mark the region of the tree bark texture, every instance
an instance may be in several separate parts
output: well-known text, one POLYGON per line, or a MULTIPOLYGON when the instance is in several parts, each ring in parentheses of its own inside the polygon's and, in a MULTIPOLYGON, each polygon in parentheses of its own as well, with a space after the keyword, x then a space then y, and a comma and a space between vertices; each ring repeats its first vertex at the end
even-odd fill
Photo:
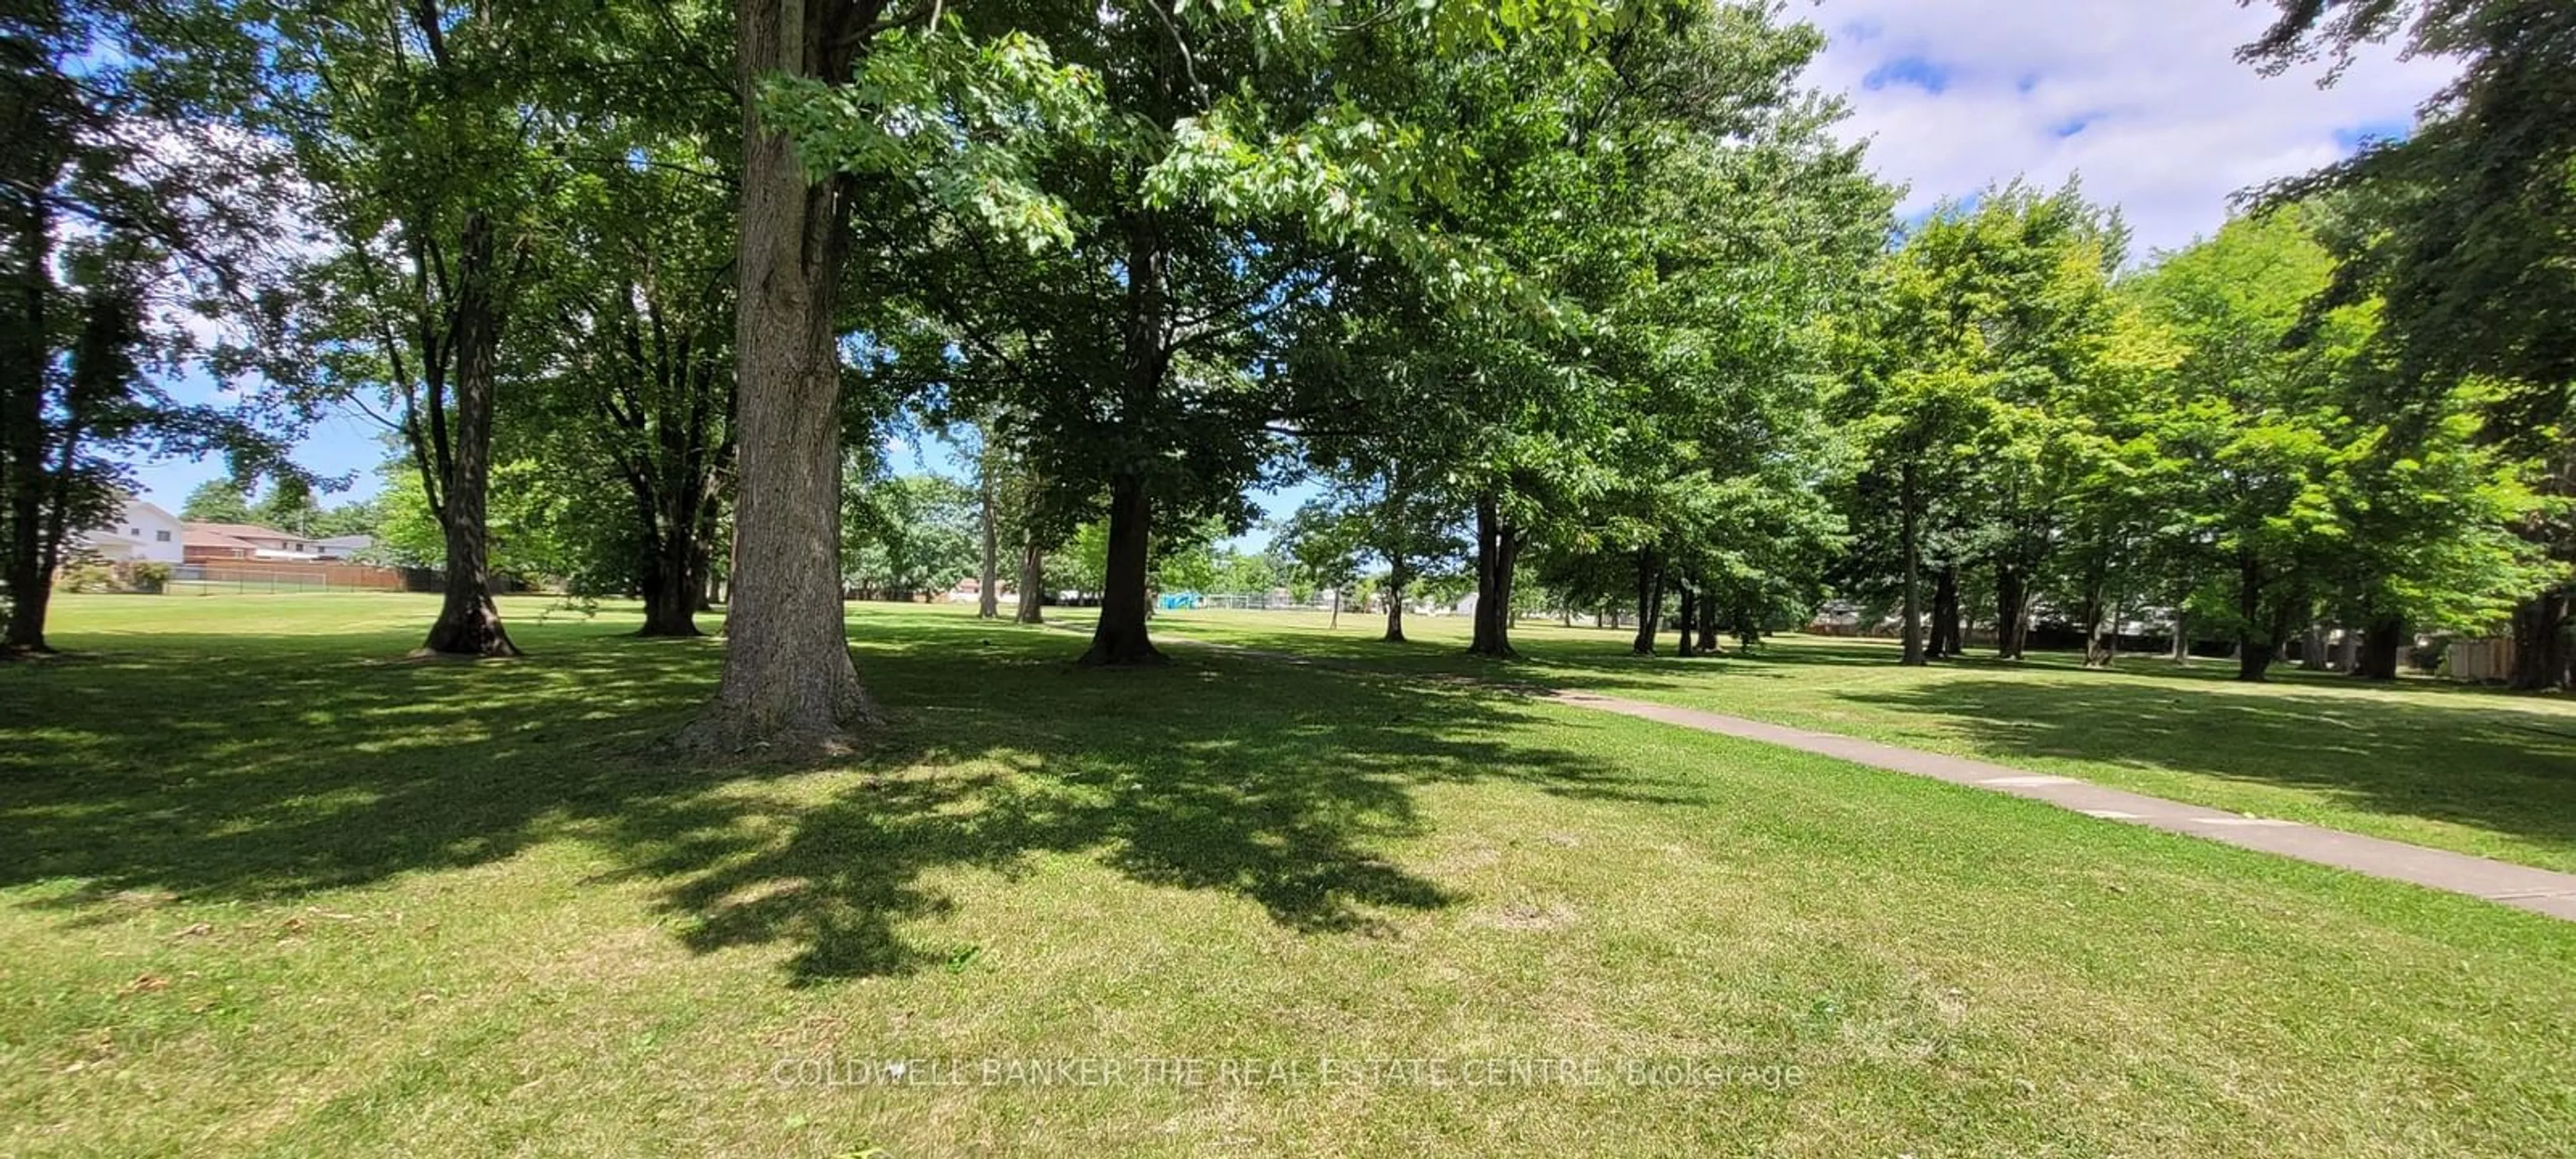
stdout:
POLYGON ((2412 641, 2403 617, 2372 617, 2363 636, 2363 646, 2359 664, 2351 674, 2360 678, 2375 681, 2393 681, 2397 679, 2412 641))
POLYGON ((2570 649, 2567 630, 2571 600, 2568 592, 2561 590, 2540 594, 2518 605, 2511 620, 2514 651, 2510 688, 2536 691, 2570 686, 2570 649))
POLYGON ((1632 644, 1632 652, 1639 655, 1652 655, 1661 620, 1663 599, 1663 575, 1650 548, 1639 552, 1636 565, 1638 590, 1637 603, 1639 624, 1632 644))
POLYGON ((1141 478, 1127 473, 1112 481, 1103 600, 1091 645, 1078 662, 1086 667, 1165 664, 1167 658, 1154 647, 1148 635, 1150 497, 1141 478))
POLYGON ((999 615, 999 534, 995 504, 995 489, 989 467, 978 471, 979 492, 980 555, 978 616, 983 619, 996 619, 999 615))
MULTIPOLYGON (((17 298, 10 306, 18 316, 5 334, 10 344, 0 386, 0 461, 8 468, 0 483, 9 510, 9 537, 5 573, 0 573, 11 602, 3 647, 12 652, 49 652, 44 634, 52 583, 41 532, 46 485, 42 466, 46 449, 44 392, 48 362, 51 220, 43 198, 23 201, 12 245, 19 260, 17 298)), ((33 176, 49 182, 61 163, 46 158, 30 166, 33 176)))
POLYGON ((1024 541, 1019 567, 1018 597, 1015 621, 1022 624, 1039 624, 1043 622, 1044 551, 1032 537, 1024 541))
POLYGON ((1996 578, 1997 599, 1996 650, 1998 658, 2016 660, 2023 659, 2028 624, 2029 598, 2028 576, 2015 565, 2005 565, 1997 569, 1996 578))
POLYGON ((501 323, 496 294, 495 241, 489 217, 479 212, 469 215, 460 239, 457 288, 451 337, 456 357, 455 423, 440 510, 445 536, 444 592, 440 614, 430 629, 424 649, 428 653, 475 657, 508 657, 520 654, 507 635, 490 591, 487 515, 491 436, 501 323))
POLYGON ((1955 560, 1943 564, 1935 578, 1927 654, 1929 658, 1955 657, 1964 654, 1964 633, 1961 622, 1964 613, 1959 586, 1959 569, 1955 560))
POLYGON ((2116 644, 2118 628, 2116 611, 2106 607, 2101 577, 2096 573, 2087 577, 2079 609, 2085 632, 2085 667, 2098 669, 2109 667, 2116 644), (2106 617, 2112 621, 2106 630, 2105 623, 2106 617))
MULTIPOLYGON (((1151 498, 1148 479, 1131 470, 1112 477, 1107 560, 1102 609, 1091 646, 1078 662, 1085 666, 1151 665, 1167 662, 1148 637, 1151 498)), ((1164 346, 1168 308, 1167 279, 1171 257, 1153 213, 1140 211, 1126 217, 1125 292, 1121 323, 1119 379, 1114 388, 1124 397, 1123 412, 1146 412, 1160 392, 1172 353, 1164 346)))
POLYGON ((2262 682, 2274 655, 2268 641, 2257 637, 2256 626, 2260 621, 2263 575, 2259 561, 2246 554, 2239 561, 2236 651, 2239 665, 2237 680, 2249 682, 2262 682))
POLYGON ((651 637, 693 637, 700 634, 693 619, 705 590, 696 572, 694 537, 685 531, 675 537, 647 524, 639 575, 645 607, 645 621, 638 634, 651 637))
POLYGON ((1927 662, 1922 626, 1920 581, 1921 563, 1919 535, 1919 510, 1914 466, 1908 462, 1900 472, 1900 520, 1902 591, 1902 665, 1921 666, 1927 662))
POLYGON ((1501 520, 1497 498, 1488 492, 1477 500, 1477 571, 1478 591, 1470 653, 1503 660, 1517 657, 1509 639, 1512 591, 1517 558, 1525 532, 1501 520))
MULTIPOLYGON (((706 747, 738 749, 764 744, 835 745, 849 731, 876 717, 849 655, 840 588, 840 379, 835 320, 848 243, 848 193, 839 179, 811 180, 788 139, 762 124, 757 102, 745 100, 738 246, 736 543, 724 668, 717 696, 698 725, 697 738, 706 747)), ((846 83, 866 17, 875 11, 840 0, 742 0, 737 9, 739 82, 748 94, 773 72, 846 83)))
POLYGON ((2237 661, 2237 680, 2248 682, 2265 682, 2269 668, 2281 651, 2281 644, 2296 615, 2308 602, 2303 599, 2294 600, 2269 595, 2274 583, 2258 559, 2249 554, 2239 558, 2237 661))

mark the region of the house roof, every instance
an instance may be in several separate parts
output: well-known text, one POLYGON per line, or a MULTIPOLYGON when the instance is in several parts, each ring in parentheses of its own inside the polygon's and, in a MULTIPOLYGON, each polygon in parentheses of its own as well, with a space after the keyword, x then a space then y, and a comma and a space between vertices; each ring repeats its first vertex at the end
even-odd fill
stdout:
POLYGON ((163 509, 128 493, 120 494, 121 509, 111 518, 99 526, 83 529, 79 534, 93 539, 113 539, 125 542, 140 542, 136 535, 127 534, 123 529, 137 523, 148 522, 153 518, 174 523, 180 522, 163 509))
POLYGON ((183 526, 182 547, 239 549, 237 550, 257 550, 256 545, 248 541, 208 529, 228 525, 188 524, 183 526))
POLYGON ((176 522, 181 522, 168 511, 149 501, 128 495, 125 501, 126 509, 147 511, 161 519, 176 522))
POLYGON ((193 544, 197 535, 204 534, 227 538, 237 541, 252 540, 305 541, 309 538, 296 535, 261 525, 205 522, 186 522, 183 526, 193 544))

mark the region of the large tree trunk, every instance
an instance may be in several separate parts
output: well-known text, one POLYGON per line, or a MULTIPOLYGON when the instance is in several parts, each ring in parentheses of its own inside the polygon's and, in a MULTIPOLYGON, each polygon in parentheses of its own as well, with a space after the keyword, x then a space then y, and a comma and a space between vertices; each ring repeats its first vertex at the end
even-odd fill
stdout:
POLYGON ((1404 604, 1406 583, 1401 564, 1390 566, 1389 578, 1384 597, 1387 602, 1386 629, 1381 641, 1388 643, 1406 643, 1403 625, 1404 604))
POLYGON ((0 644, 0 652, 21 652, 44 653, 52 651, 45 638, 45 626, 49 608, 51 580, 43 571, 40 560, 41 552, 27 556, 19 555, 20 546, 13 542, 7 575, 11 601, 5 644, 0 644))
POLYGON ((2116 610, 2106 608, 2102 576, 2097 572, 2088 572, 2079 610, 2085 631, 2085 667, 2097 669, 2110 667, 2118 629, 2116 610), (2106 614, 2111 621, 2107 633, 2105 629, 2106 614))
POLYGON ((1653 655, 1655 638, 1659 632, 1663 598, 1663 577, 1650 548, 1639 551, 1636 567, 1638 590, 1637 602, 1639 623, 1632 647, 1634 654, 1653 655))
MULTIPOLYGON (((1151 643, 1148 635, 1151 502, 1147 479, 1131 471, 1118 473, 1111 480, 1106 572, 1102 607, 1091 646, 1078 662, 1086 667, 1161 664, 1167 660, 1151 643)), ((1166 287, 1170 258, 1156 218, 1148 211, 1125 216, 1125 288, 1120 340, 1119 390, 1127 413, 1146 412, 1158 396, 1172 353, 1163 346, 1169 320, 1166 287)))
MULTIPOLYGON (((8 436, 12 445, 9 461, 10 542, 5 577, 10 603, 5 640, 0 642, 0 653, 51 653, 45 634, 55 563, 59 555, 59 544, 46 544, 43 529, 44 472, 41 467, 41 422, 12 414, 8 436), (37 430, 37 449, 22 459, 19 449, 25 430, 37 430)), ((21 389, 41 390, 39 384, 14 384, 9 388, 14 396, 21 389)))
POLYGON ((2566 686, 2570 670, 2567 628, 2570 599, 2568 592, 2560 590, 2539 595, 2518 605, 2512 617, 2513 660, 2510 687, 2521 690, 2546 690, 2566 686))
POLYGON ((2238 667, 2237 680, 2247 682, 2264 682, 2267 678, 2267 672, 2274 659, 2275 650, 2255 642, 2240 640, 2237 652, 2238 667))
POLYGON ((1131 474, 1121 474, 1112 481, 1103 599, 1091 645, 1078 662, 1086 666, 1148 665, 1167 662, 1150 641, 1147 626, 1150 594, 1148 589, 1150 502, 1143 480, 1131 474))
POLYGON ((2017 660, 2023 659, 2028 620, 2029 602, 2028 578, 2016 565, 1998 567, 1996 575, 1997 603, 1997 656, 2002 659, 2017 660))
POLYGON ((640 290, 633 282, 620 280, 609 293, 618 332, 627 353, 617 386, 629 401, 622 408, 604 397, 599 407, 606 418, 627 433, 617 454, 641 532, 637 573, 646 616, 638 635, 653 637, 696 637, 694 618, 705 595, 706 540, 717 512, 710 492, 711 459, 723 453, 709 445, 708 417, 721 376, 692 350, 697 337, 693 327, 673 327, 662 306, 646 292, 641 310, 633 306, 640 290), (648 345, 642 335, 648 328, 655 337, 648 345))
POLYGON ((1496 498, 1488 492, 1477 499, 1477 570, 1478 592, 1470 654, 1509 660, 1517 655, 1510 642, 1512 585, 1523 532, 1501 520, 1496 498))
MULTIPOLYGON (((847 245, 847 193, 835 179, 812 181, 788 140, 761 124, 757 101, 745 99, 738 252, 736 541, 723 676, 715 699, 697 726, 696 741, 709 748, 740 749, 759 744, 834 745, 851 729, 873 721, 875 712, 850 659, 840 590, 839 509, 841 471, 836 306, 847 245)), ((852 6, 832 0, 742 0, 738 5, 738 80, 747 95, 775 73, 844 82, 860 39, 852 6)))
POLYGON ((2264 577, 2259 561, 2244 555, 2239 563, 2238 620, 2237 639, 2238 681, 2262 682, 2276 652, 2275 639, 2259 634, 2264 577))
POLYGON ((1677 636, 1676 655, 1682 658, 1694 658, 1698 653, 1695 633, 1700 598, 1696 591, 1686 583, 1680 586, 1679 604, 1676 619, 1677 636))
POLYGON ((2321 620, 2311 620, 2301 645, 2300 666, 2303 670, 2322 671, 2332 666, 2327 640, 2328 634, 2326 624, 2321 620))
POLYGON ((1034 538, 1024 540, 1019 568, 1018 597, 1015 621, 1022 624, 1039 624, 1043 622, 1044 553, 1034 538))
POLYGON ((41 405, 41 378, 9 384, 7 483, 10 541, 4 578, 10 602, 5 641, 0 641, 0 652, 50 653, 45 633, 53 577, 47 563, 48 552, 42 536, 44 488, 41 409, 34 417, 24 413, 26 401, 41 405))
POLYGON ((2176 665, 2187 665, 2190 657, 2190 646, 2191 638, 2186 614, 2178 606, 2175 611, 2171 630, 2172 640, 2170 658, 2176 665))
POLYGON ((473 657, 508 657, 520 654, 507 635, 489 590, 487 513, 491 438, 501 322, 498 310, 493 230, 487 217, 479 212, 469 215, 460 240, 458 287, 452 340, 457 352, 457 391, 455 425, 442 500, 446 553, 442 610, 429 632, 424 652, 473 657))
POLYGON ((1964 655, 1964 631, 1961 625, 1963 610, 1959 586, 1959 569, 1956 561, 1945 561, 1936 575, 1928 635, 1927 657, 1936 659, 1964 655))
POLYGON ((994 488, 990 468, 987 464, 978 471, 979 491, 979 516, 981 539, 978 616, 984 619, 997 619, 999 614, 999 538, 994 488))
POLYGON ((674 532, 649 534, 640 564, 646 619, 638 634, 650 637, 694 637, 700 634, 693 621, 697 603, 704 590, 697 581, 694 538, 684 521, 674 532))
POLYGON ((1699 650, 1704 654, 1713 655, 1719 653, 1717 601, 1711 596, 1703 596, 1699 604, 1699 617, 1697 626, 1699 650))
MULTIPOLYGON (((645 621, 638 634, 650 637, 694 637, 700 634, 693 620, 705 591, 700 572, 706 566, 698 537, 704 504, 694 483, 684 484, 677 493, 659 493, 642 482, 646 475, 630 474, 645 532, 639 575, 645 607, 645 621)), ((684 447, 665 446, 665 462, 690 458, 684 447)), ((666 433, 675 429, 667 420, 662 428, 666 433)))
POLYGON ((2365 634, 2360 664, 2351 674, 2364 679, 2376 681, 2394 681, 2398 677, 2404 654, 2411 641, 2404 618, 2380 616, 2370 620, 2365 634))
MULTIPOLYGON (((46 489, 42 468, 45 446, 45 380, 48 363, 51 224, 44 200, 39 198, 21 202, 13 248, 18 259, 16 298, 9 306, 17 316, 0 336, 8 339, 7 364, 0 372, 0 434, 0 490, 5 490, 9 535, 5 571, 0 571, 11 606, 1 651, 46 652, 45 627, 53 577, 45 569, 42 508, 46 489)), ((51 159, 27 166, 31 176, 49 186, 60 163, 51 159)))
POLYGON ((1909 462, 1902 468, 1900 487, 1900 520, 1902 589, 1902 665, 1919 666, 1927 663, 1921 616, 1919 517, 1914 466, 1909 462))

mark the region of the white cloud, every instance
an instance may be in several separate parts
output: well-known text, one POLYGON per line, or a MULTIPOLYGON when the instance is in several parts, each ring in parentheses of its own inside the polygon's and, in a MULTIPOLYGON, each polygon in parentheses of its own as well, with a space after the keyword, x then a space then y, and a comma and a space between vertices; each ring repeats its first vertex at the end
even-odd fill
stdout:
POLYGON ((2456 72, 2446 60, 2398 61, 2386 50, 2365 55, 2331 90, 2318 88, 2319 67, 2267 79, 2234 59, 2234 50, 2264 29, 2274 9, 2215 0, 1818 0, 1791 10, 1826 31, 1830 47, 1807 75, 1811 84, 1848 94, 1854 115, 1844 131, 1870 138, 1869 163, 1885 179, 1910 186, 1900 211, 1910 216, 2022 174, 2050 188, 2079 173, 2090 198, 2123 206, 2137 234, 2137 252, 2180 246, 2224 223, 2231 194, 2341 158, 2359 132, 2400 130, 2417 106, 2456 72))

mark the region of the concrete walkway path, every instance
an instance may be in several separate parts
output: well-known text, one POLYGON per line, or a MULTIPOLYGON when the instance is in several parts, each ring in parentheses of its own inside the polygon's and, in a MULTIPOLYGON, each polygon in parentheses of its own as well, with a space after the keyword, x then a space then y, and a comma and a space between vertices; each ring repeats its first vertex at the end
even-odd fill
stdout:
POLYGON ((2460 893, 2576 922, 2576 874, 2549 871, 2282 820, 2257 818, 2099 786, 2080 780, 1691 709, 1574 691, 1545 694, 1552 701, 1792 748, 1874 767, 2037 800, 2106 820, 2147 826, 2450 892, 2460 893))
MULTIPOLYGON (((2075 779, 1710 712, 1570 690, 1537 693, 1541 699, 1801 750, 1873 767, 2041 801, 2107 821, 2136 824, 2486 900, 2576 922, 2576 874, 2551 871, 2277 819, 2257 818, 2110 788, 2075 779)), ((1362 672, 1380 671, 1363 665, 1158 632, 1158 640, 1281 662, 1362 672)))

